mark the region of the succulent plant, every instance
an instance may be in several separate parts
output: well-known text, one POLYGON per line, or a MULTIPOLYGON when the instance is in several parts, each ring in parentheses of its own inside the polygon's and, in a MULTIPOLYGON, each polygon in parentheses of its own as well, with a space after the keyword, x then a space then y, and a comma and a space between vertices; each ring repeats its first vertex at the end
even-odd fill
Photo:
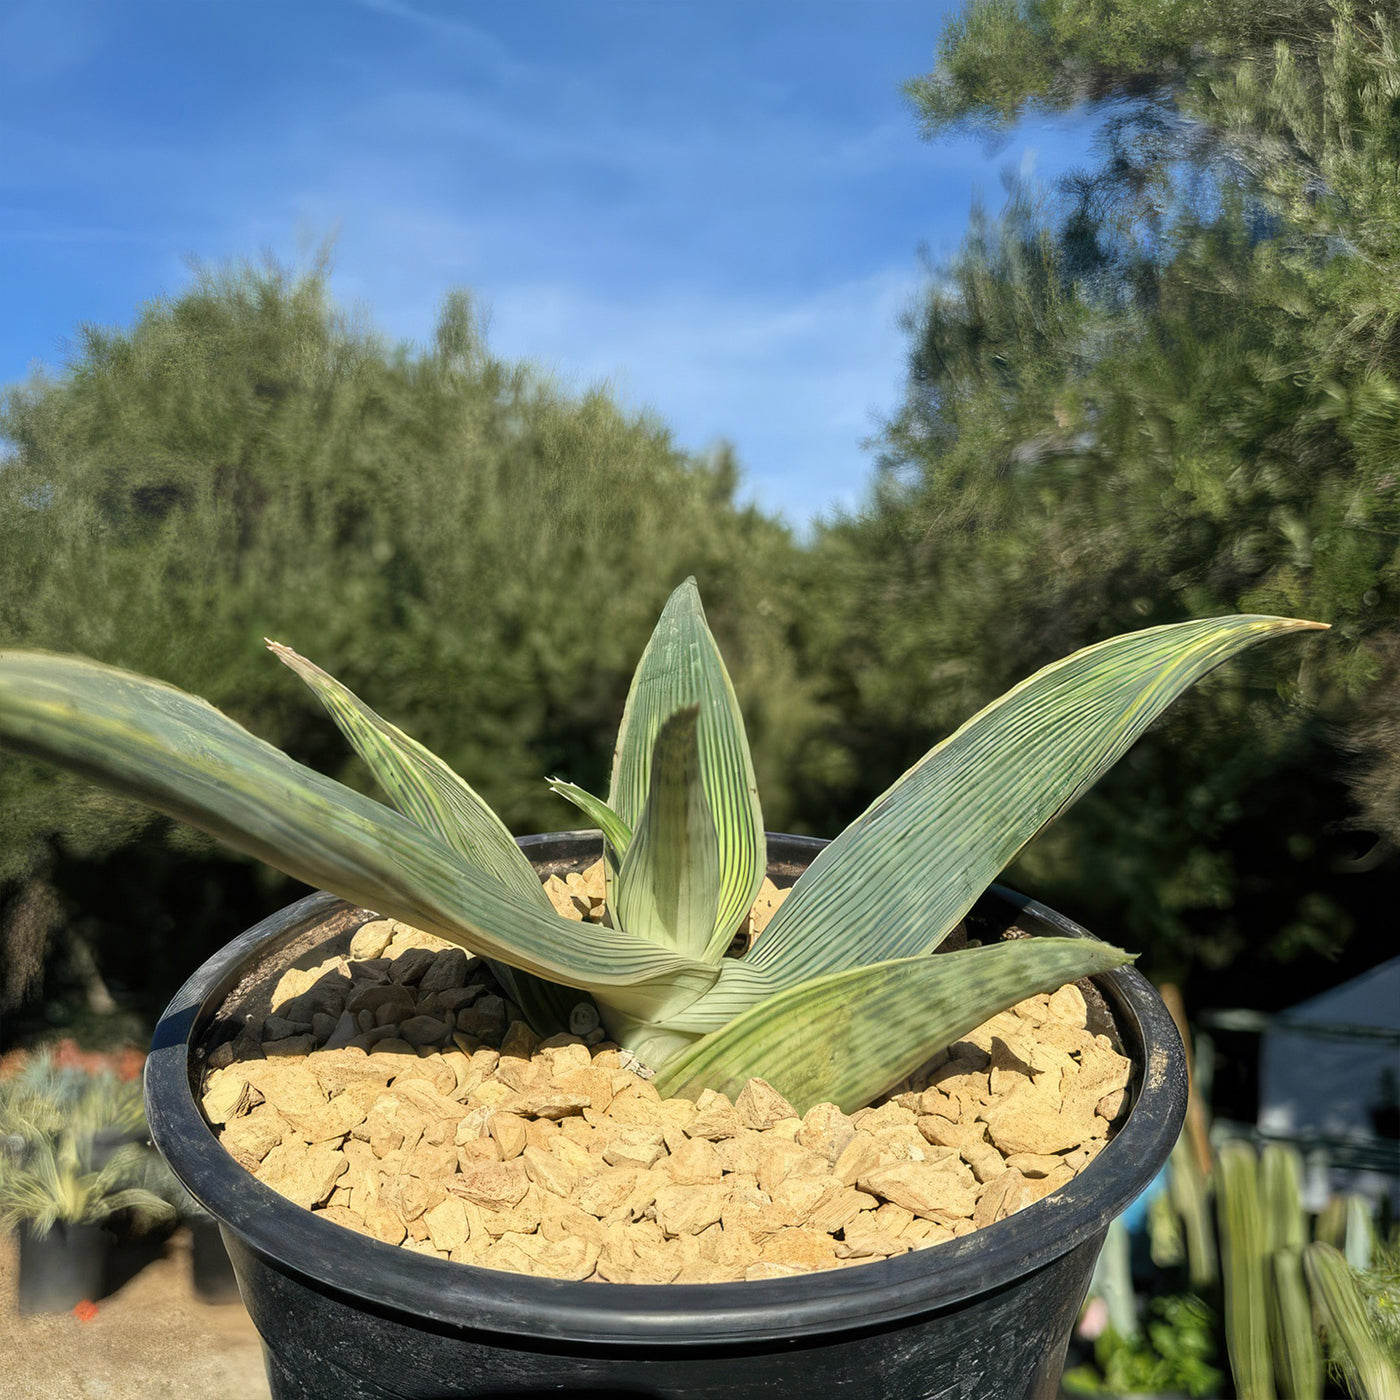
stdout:
POLYGON ((1344 1376, 1349 1392, 1360 1400, 1400 1400, 1400 1374, 1378 1335, 1373 1316, 1369 1312, 1355 1271, 1338 1249, 1319 1240, 1307 1246, 1303 1254, 1303 1267, 1327 1337, 1333 1366, 1344 1376))
POLYGON ((1303 1160, 1295 1146, 1269 1141, 1259 1152, 1247 1141, 1232 1138, 1221 1145, 1209 1176, 1203 1176, 1183 1138, 1172 1155, 1167 1209, 1177 1213, 1187 1241, 1191 1289, 1207 1296, 1224 1295, 1224 1332, 1236 1393, 1243 1399, 1319 1400, 1342 1390, 1328 1384, 1327 1364, 1350 1395, 1400 1397, 1400 1377, 1387 1347, 1385 1321, 1397 1295, 1392 1278, 1378 1273, 1373 1286, 1382 1306, 1368 1305, 1365 1293, 1373 1279, 1364 1272, 1377 1246, 1372 1206, 1359 1196, 1333 1197, 1311 1222, 1302 1202, 1303 1160), (1215 1232, 1219 1239, 1218 1266, 1209 1203, 1215 1195, 1215 1232))
POLYGON ((1302 1205, 1302 1158, 1295 1147, 1273 1141, 1264 1146, 1259 1158, 1258 1189, 1263 1219, 1268 1330, 1278 1388, 1288 1400, 1323 1400, 1324 1361, 1314 1326, 1309 1291, 1303 1275, 1303 1250, 1308 1241, 1308 1220, 1302 1205))
POLYGON ((1216 1167, 1225 1327, 1229 1357, 1240 1400, 1274 1400, 1273 1355, 1270 1346, 1266 1308, 1267 1227, 1259 1194, 1257 1157, 1251 1145, 1236 1140, 1223 1144, 1216 1167))
POLYGON ((1017 940, 929 957, 1008 861, 1108 769, 1173 698, 1224 660, 1269 637, 1322 624, 1253 615, 1192 621, 1134 632, 1087 648, 1030 676, 932 749, 819 854, 746 956, 727 957, 733 935, 757 894, 766 866, 764 825, 740 709, 692 579, 671 595, 636 671, 623 714, 606 801, 560 780, 552 784, 603 831, 609 918, 600 926, 561 918, 507 828, 463 778, 317 667, 284 645, 268 645, 311 686, 388 795, 392 809, 296 763, 201 700, 162 683, 79 658, 31 652, 0 653, 0 735, 19 751, 59 763, 197 826, 294 877, 459 944, 491 960, 529 1020, 559 1023, 583 991, 593 996, 608 1032, 657 1071, 657 1087, 672 1095, 734 1089, 756 1074, 776 1085, 799 1110, 825 1100, 851 1110, 883 1092, 989 1016, 1029 996, 1126 963, 1130 955, 1096 941, 1071 938, 1017 940))
POLYGON ((145 1228, 173 1219, 173 1208, 152 1188, 154 1175, 160 1171, 152 1154, 134 1142, 103 1152, 99 1140, 101 1133, 137 1131, 145 1122, 139 1081, 118 1082, 113 1076, 64 1072, 42 1059, 0 1086, 0 1138, 12 1144, 8 1162, 0 1162, 0 1227, 27 1224, 36 1234, 47 1234, 56 1223, 85 1224, 101 1222, 120 1210, 129 1211, 138 1227, 145 1228))

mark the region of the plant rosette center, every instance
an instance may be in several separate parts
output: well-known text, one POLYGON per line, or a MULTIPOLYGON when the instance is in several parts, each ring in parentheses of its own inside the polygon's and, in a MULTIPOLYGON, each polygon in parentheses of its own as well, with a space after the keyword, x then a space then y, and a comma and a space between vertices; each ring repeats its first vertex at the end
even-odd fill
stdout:
MULTIPOLYGON (((461 1263, 571 1280, 708 1283, 770 1278, 854 1265, 931 1247, 997 1222, 1061 1188, 1099 1154, 1127 1113, 1132 1075, 1101 997, 1088 981, 1027 998, 971 1031, 874 1104, 849 1114, 820 1103, 801 1115, 763 1079, 753 1078, 732 1098, 706 1090, 695 1099, 662 1097, 633 1058, 591 1025, 584 1002, 573 1033, 542 1039, 529 1028, 482 962, 459 947, 395 921, 375 919, 326 943, 281 976, 266 1003, 210 1054, 202 1097, 204 1114, 230 1155, 264 1184, 329 1222, 392 1244, 461 1263)), ((601 915, 598 875, 585 872, 549 884, 552 900, 579 920, 601 915)), ((786 893, 766 885, 742 933, 756 938, 786 893)))

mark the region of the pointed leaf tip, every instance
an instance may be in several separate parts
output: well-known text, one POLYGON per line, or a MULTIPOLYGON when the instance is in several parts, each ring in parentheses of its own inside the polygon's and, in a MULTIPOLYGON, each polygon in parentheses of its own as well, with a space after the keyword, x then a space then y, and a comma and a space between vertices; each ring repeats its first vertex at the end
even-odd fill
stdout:
POLYGON ((773 919, 751 957, 754 966, 790 985, 837 969, 930 951, 971 905, 979 893, 1031 838, 1074 803, 1130 746, 1171 701, 1217 666, 1255 644, 1281 634, 1326 626, 1302 619, 1241 614, 1170 624, 1112 637, 1044 667, 979 712, 917 762, 817 857, 773 919))
POLYGON ((271 644, 272 653, 305 681, 402 814, 447 843, 477 871, 501 882, 519 897, 542 908, 552 909, 529 863, 498 816, 464 779, 428 749, 388 722, 324 670, 286 646, 271 644))
POLYGON ((664 611, 684 606, 703 610, 697 579, 692 575, 687 577, 673 591, 669 597, 664 611))
POLYGON ((663 725, 682 707, 699 704, 700 765, 705 794, 714 821, 719 851, 720 891, 712 942, 723 950, 755 898, 766 866, 764 829, 748 743, 733 686, 708 625, 693 575, 673 591, 644 651, 631 684, 615 750, 608 804, 635 832, 648 797, 654 745, 663 725))

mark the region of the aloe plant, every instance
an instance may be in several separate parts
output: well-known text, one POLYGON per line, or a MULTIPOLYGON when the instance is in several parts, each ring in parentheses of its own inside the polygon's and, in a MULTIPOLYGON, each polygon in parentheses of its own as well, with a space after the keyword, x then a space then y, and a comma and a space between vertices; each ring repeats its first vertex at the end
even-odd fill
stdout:
POLYGON ((82 659, 31 652, 0 653, 0 734, 19 751, 59 763, 197 826, 301 880, 465 946, 497 964, 526 1016, 543 1022, 590 993, 609 1033, 655 1069, 662 1092, 732 1091, 754 1074, 770 1080, 800 1109, 824 1100, 851 1110, 884 1091, 980 1022, 1024 997, 1130 962, 1129 954, 1093 941, 1041 937, 929 957, 1006 863, 1109 768, 1174 697, 1219 664, 1260 640, 1322 624, 1253 615, 1193 621, 1130 633, 1085 649, 1030 676, 931 750, 818 855, 746 957, 725 956, 765 872, 765 830, 740 708, 691 579, 673 593, 637 668, 623 714, 606 801, 558 779, 551 784, 603 831, 609 917, 601 926, 560 918, 506 827, 462 777, 309 661, 281 644, 268 645, 311 686, 390 798, 390 808, 298 764, 200 700, 167 685, 82 659))

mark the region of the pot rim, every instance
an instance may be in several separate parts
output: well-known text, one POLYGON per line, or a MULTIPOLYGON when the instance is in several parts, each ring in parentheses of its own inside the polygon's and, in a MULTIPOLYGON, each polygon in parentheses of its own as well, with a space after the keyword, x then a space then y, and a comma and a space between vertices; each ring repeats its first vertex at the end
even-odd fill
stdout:
MULTIPOLYGON (((242 933, 202 965, 176 994, 158 1024, 144 1070, 150 1137, 185 1187, 217 1221, 275 1268, 313 1281, 316 1288, 449 1330, 504 1332, 521 1341, 677 1348, 793 1339, 878 1326, 944 1308, 1031 1274, 1100 1232, 1147 1187, 1169 1155, 1184 1120, 1187 1095, 1185 1056, 1178 1031, 1158 993, 1129 966, 1093 978, 1112 1007, 1124 1045, 1141 1076, 1129 1117, 1103 1151, 1066 1186, 1002 1221, 932 1248, 862 1265, 768 1280, 702 1284, 604 1284, 541 1278, 434 1258, 353 1232, 288 1201, 238 1165, 217 1140, 202 1114, 192 1084, 203 1033, 249 962, 350 905, 323 891, 305 897, 242 933)), ((1079 925, 1035 901, 995 884, 986 895, 1058 936, 1094 937, 1079 925)), ((820 839, 769 833, 770 853, 806 864, 826 843, 820 839)), ((551 846, 601 840, 597 831, 569 831, 519 838, 526 855, 547 858, 551 846)))

